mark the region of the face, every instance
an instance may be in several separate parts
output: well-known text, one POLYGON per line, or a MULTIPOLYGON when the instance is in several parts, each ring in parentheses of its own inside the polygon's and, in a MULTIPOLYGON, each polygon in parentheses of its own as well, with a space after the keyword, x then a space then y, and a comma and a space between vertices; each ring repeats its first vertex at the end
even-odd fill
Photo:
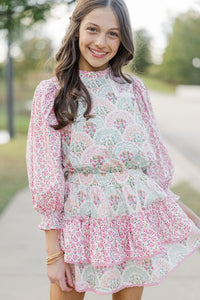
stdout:
POLYGON ((109 62, 116 54, 118 50, 120 43, 120 35, 118 22, 116 17, 111 8, 107 7, 103 7, 92 10, 88 15, 86 15, 83 19, 80 25, 79 32, 79 46, 80 52, 79 69, 87 71, 94 71, 103 70, 108 67, 109 62))

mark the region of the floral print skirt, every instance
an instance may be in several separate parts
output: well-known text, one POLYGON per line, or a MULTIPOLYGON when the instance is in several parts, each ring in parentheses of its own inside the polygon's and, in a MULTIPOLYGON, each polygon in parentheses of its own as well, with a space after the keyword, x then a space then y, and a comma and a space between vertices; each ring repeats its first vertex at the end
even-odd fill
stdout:
POLYGON ((126 287, 155 285, 160 283, 169 273, 189 255, 200 247, 200 231, 187 216, 176 201, 172 200, 158 184, 144 173, 140 167, 121 172, 89 174, 77 173, 69 174, 66 183, 66 192, 62 230, 59 230, 60 245, 65 254, 65 262, 71 265, 73 279, 76 291, 91 291, 101 294, 112 294, 126 287))

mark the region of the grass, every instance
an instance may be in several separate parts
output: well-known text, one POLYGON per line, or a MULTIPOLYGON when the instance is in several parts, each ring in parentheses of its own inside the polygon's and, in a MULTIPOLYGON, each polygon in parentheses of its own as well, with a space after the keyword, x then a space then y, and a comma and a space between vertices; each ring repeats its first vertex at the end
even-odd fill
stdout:
POLYGON ((174 94, 176 90, 176 86, 165 81, 159 78, 158 75, 155 74, 155 71, 154 71, 150 74, 145 73, 145 74, 136 74, 130 71, 130 67, 129 66, 125 66, 123 69, 125 73, 130 73, 128 74, 134 75, 138 77, 144 82, 148 89, 156 91, 163 93, 174 94))
POLYGON ((0 159, 1 163, 0 170, 0 214, 8 203, 10 201, 17 191, 27 186, 28 182, 26 170, 25 154, 26 142, 26 135, 17 134, 16 138, 12 140, 8 143, 0 146, 0 159))
MULTIPOLYGON (((20 134, 27 134, 28 130, 28 128, 30 117, 26 111, 26 113, 24 112, 20 113, 18 112, 16 113, 15 111, 14 122, 15 131, 20 134)), ((5 107, 2 105, 0 105, 0 130, 7 130, 7 113, 5 107)))
POLYGON ((144 82, 148 89, 154 90, 159 92, 171 94, 174 94, 176 90, 176 86, 163 81, 157 78, 153 77, 149 75, 139 75, 139 76, 144 82))
POLYGON ((200 192, 199 192, 195 189, 187 182, 180 182, 180 183, 172 188, 172 191, 180 196, 180 200, 189 207, 199 216, 200 216, 200 192))

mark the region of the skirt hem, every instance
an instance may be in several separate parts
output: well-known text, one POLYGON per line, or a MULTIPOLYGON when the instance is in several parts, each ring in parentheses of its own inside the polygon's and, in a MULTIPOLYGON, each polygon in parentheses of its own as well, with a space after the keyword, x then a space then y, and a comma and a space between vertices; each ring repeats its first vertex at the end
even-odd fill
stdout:
POLYGON ((143 284, 128 284, 122 285, 118 288, 113 290, 114 291, 102 292, 93 288, 88 288, 80 289, 75 287, 75 290, 78 292, 85 292, 89 291, 93 292, 97 294, 104 295, 112 294, 117 292, 125 288, 132 287, 139 287, 144 286, 142 287, 149 286, 154 286, 158 285, 164 281, 171 273, 172 272, 183 262, 197 250, 200 249, 200 245, 199 245, 196 247, 189 253, 180 260, 165 276, 160 279, 160 281, 154 282, 150 284, 145 283, 143 284))

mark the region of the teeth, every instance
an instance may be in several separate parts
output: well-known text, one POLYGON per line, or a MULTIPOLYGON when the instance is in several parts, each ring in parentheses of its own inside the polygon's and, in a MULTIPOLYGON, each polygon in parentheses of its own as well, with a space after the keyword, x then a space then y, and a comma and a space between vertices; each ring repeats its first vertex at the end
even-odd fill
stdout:
POLYGON ((92 52, 97 55, 99 55, 103 56, 107 53, 101 53, 91 49, 90 48, 91 52, 92 52))

